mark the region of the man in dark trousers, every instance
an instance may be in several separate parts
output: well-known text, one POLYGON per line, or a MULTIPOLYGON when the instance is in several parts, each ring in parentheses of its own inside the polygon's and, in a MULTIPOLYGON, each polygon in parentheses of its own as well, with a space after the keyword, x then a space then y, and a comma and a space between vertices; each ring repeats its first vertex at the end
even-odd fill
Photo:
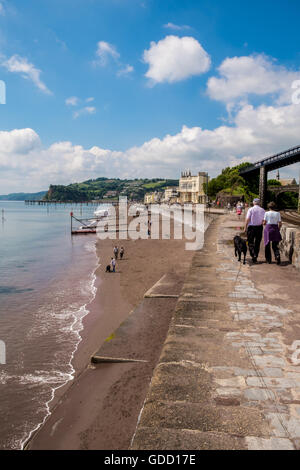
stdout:
POLYGON ((260 205, 260 200, 257 198, 253 200, 253 206, 248 210, 246 218, 245 231, 247 234, 248 243, 250 254, 252 258, 253 263, 257 263, 258 254, 259 254, 263 231, 263 223, 264 219, 265 211, 260 205))

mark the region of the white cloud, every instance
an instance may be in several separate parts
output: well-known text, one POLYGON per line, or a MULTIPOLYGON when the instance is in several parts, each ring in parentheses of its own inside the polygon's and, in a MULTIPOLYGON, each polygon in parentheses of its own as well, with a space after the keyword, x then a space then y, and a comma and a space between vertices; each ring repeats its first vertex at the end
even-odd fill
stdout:
POLYGON ((88 97, 88 99, 87 97, 85 101, 88 102, 86 103, 92 102, 96 99, 93 97, 88 97))
POLYGON ((300 78, 300 73, 288 70, 284 67, 277 65, 274 60, 263 55, 249 56, 226 58, 222 63, 218 69, 219 73, 219 77, 212 77, 208 80, 207 91, 211 98, 232 105, 241 100, 247 100, 249 95, 275 95, 278 104, 290 103, 292 95, 291 85, 293 81, 300 78))
POLYGON ((117 73, 118 76, 123 76, 131 74, 134 70, 133 66, 127 64, 127 65, 120 69, 117 73))
POLYGON ((5 11, 3 3, 0 3, 0 15, 4 16, 5 15, 5 11))
POLYGON ((163 26, 165 27, 163 28, 170 29, 171 29, 179 31, 186 30, 190 30, 191 28, 190 26, 186 25, 177 25, 173 23, 169 22, 163 26))
POLYGON ((94 65, 104 67, 108 65, 110 59, 112 59, 118 69, 116 74, 119 76, 124 76, 128 75, 133 72, 134 68, 128 64, 124 65, 120 59, 120 55, 115 46, 107 42, 103 41, 99 41, 97 44, 96 58, 93 62, 94 65))
POLYGON ((44 82, 40 79, 41 71, 38 69, 25 58, 18 55, 14 55, 8 59, 1 62, 1 65, 5 67, 9 72, 16 73, 20 73, 23 77, 23 78, 31 80, 37 88, 38 88, 43 92, 47 94, 53 94, 47 87, 44 82))
POLYGON ((65 100, 65 104, 68 106, 77 106, 79 102, 79 98, 75 96, 71 96, 73 97, 70 97, 65 100))
POLYGON ((210 67, 211 61, 209 56, 198 41, 192 37, 184 37, 180 38, 176 36, 170 35, 161 40, 157 43, 151 42, 149 50, 145 50, 143 56, 144 62, 148 64, 149 68, 145 76, 150 79, 152 84, 167 82, 171 83, 184 80, 194 75, 199 75, 208 71, 210 67))
POLYGON ((2 152, 8 155, 13 154, 22 154, 27 153, 34 149, 40 148, 41 143, 39 137, 36 132, 29 128, 23 129, 17 129, 10 131, 0 131, 0 141, 2 149, 2 152))
POLYGON ((85 107, 74 112, 73 115, 74 119, 76 119, 81 116, 84 115, 88 115, 95 114, 96 112, 96 108, 94 107, 88 106, 90 107, 85 107))
POLYGON ((21 129, 8 132, 0 132, 0 194, 17 191, 33 191, 47 188, 49 184, 67 184, 101 176, 113 177, 178 177, 182 168, 189 167, 194 171, 208 171, 211 176, 219 174, 222 168, 245 161, 256 161, 264 157, 299 144, 300 105, 254 106, 247 104, 242 107, 236 115, 232 125, 223 125, 211 130, 195 126, 191 128, 183 126, 180 132, 174 135, 167 135, 162 139, 154 138, 139 146, 132 147, 125 151, 117 151, 94 146, 87 148, 67 142, 58 142, 48 147, 43 147, 37 134, 31 129, 21 129))
POLYGON ((96 65, 105 66, 107 65, 109 58, 111 58, 115 60, 119 60, 120 55, 114 45, 104 41, 100 41, 97 43, 97 47, 96 54, 97 58, 95 62, 96 65))

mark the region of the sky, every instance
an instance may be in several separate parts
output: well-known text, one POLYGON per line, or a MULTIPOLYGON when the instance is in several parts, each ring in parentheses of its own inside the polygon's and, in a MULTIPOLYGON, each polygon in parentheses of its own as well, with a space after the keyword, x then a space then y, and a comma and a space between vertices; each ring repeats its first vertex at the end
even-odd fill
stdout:
MULTIPOLYGON (((179 178, 181 170, 206 171, 214 178, 223 168, 247 161, 253 162, 300 144, 300 55, 299 26, 300 4, 298 0, 253 0, 243 2, 236 0, 80 0, 0 0, 0 194, 46 190, 50 184, 67 184, 104 176, 124 178, 179 178)), ((298 177, 299 164, 281 170, 281 177, 298 177)))

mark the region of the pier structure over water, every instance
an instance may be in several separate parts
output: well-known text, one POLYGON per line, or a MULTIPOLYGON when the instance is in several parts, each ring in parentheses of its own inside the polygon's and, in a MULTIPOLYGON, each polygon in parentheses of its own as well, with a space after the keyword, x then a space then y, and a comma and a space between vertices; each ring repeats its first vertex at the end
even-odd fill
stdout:
POLYGON ((55 205, 59 204, 62 205, 68 204, 83 205, 100 205, 98 204, 106 202, 110 202, 106 200, 102 200, 82 201, 66 201, 46 200, 26 200, 24 201, 26 205, 55 205))
MULTIPOLYGON (((240 175, 246 179, 251 176, 255 175, 259 176, 259 194, 261 202, 262 207, 266 206, 267 178, 268 172, 290 165, 296 163, 300 161, 300 146, 296 146, 287 150, 263 159, 244 169, 240 170, 240 175)), ((298 213, 300 210, 300 204, 298 207, 298 213)))

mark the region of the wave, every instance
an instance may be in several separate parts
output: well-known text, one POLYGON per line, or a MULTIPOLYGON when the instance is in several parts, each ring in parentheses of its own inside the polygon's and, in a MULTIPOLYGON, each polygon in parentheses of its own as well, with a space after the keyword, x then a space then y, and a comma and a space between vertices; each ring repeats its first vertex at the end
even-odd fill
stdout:
MULTIPOLYGON (((42 370, 16 377, 0 376, 0 384, 2 380, 17 379, 20 384, 24 385, 35 386, 48 385, 51 387, 49 391, 50 397, 43 406, 44 410, 44 418, 28 432, 25 433, 18 443, 14 443, 14 448, 24 449, 33 436, 44 424, 51 414, 51 404, 58 389, 62 388, 69 382, 73 380, 76 372, 73 366, 73 360, 82 338, 80 332, 84 329, 83 320, 89 313, 88 306, 95 298, 97 292, 96 281, 96 271, 98 267, 98 259, 95 255, 95 266, 87 281, 81 281, 79 287, 79 291, 82 296, 87 298, 83 306, 76 303, 71 304, 68 308, 64 308, 59 311, 55 308, 49 313, 45 307, 38 312, 39 314, 47 312, 48 314, 46 322, 39 322, 30 332, 31 338, 35 335, 43 335, 47 330, 52 329, 55 322, 60 321, 59 333, 56 339, 57 344, 64 343, 66 336, 69 340, 71 334, 73 347, 71 352, 69 353, 68 362, 65 361, 65 355, 64 351, 59 351, 54 354, 54 359, 58 363, 64 363, 64 371, 57 370, 50 372, 42 370), (52 325, 50 319, 53 319, 52 325)), ((85 251, 96 254, 96 241, 91 242, 84 245, 85 251)), ((62 299, 67 294, 62 290, 60 293, 62 299)))

